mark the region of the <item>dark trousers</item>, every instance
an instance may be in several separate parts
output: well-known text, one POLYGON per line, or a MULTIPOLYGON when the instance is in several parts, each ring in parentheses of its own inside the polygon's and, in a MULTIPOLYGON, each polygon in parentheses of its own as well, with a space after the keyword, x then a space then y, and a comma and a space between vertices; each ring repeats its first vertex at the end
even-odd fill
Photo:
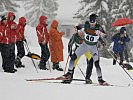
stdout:
POLYGON ((10 70, 14 69, 15 53, 15 44, 13 43, 11 44, 2 44, 1 48, 2 46, 1 51, 2 59, 3 63, 2 61, 2 66, 4 70, 10 70))
POLYGON ((85 59, 87 60, 87 64, 86 75, 86 79, 90 79, 92 73, 93 65, 93 58, 89 59, 91 60, 85 59))
MULTIPOLYGON (((117 52, 119 53, 115 52, 114 51, 115 55, 114 56, 117 60, 117 57, 120 57, 120 64, 123 63, 123 52, 117 52)), ((117 64, 116 63, 116 60, 114 58, 113 60, 113 65, 117 64)))
POLYGON ((50 56, 50 54, 47 44, 44 44, 40 43, 41 51, 41 60, 39 65, 42 66, 46 66, 46 62, 47 62, 50 56))
POLYGON ((128 60, 129 56, 128 53, 126 48, 125 47, 124 52, 125 59, 128 63, 129 62, 129 58, 128 60))
POLYGON ((19 58, 23 58, 25 56, 25 52, 24 45, 23 41, 17 41, 16 43, 17 51, 17 55, 19 58))

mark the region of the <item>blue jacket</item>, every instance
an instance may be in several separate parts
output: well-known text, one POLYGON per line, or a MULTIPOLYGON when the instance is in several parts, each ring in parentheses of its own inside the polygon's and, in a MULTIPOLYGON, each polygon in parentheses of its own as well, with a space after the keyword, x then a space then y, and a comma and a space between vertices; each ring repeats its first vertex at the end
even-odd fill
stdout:
POLYGON ((129 42, 130 40, 128 36, 129 35, 122 37, 120 37, 120 33, 115 34, 112 38, 113 43, 114 41, 113 51, 117 53, 119 52, 123 52, 125 47, 125 42, 129 42), (121 40, 121 44, 120 42, 121 40))

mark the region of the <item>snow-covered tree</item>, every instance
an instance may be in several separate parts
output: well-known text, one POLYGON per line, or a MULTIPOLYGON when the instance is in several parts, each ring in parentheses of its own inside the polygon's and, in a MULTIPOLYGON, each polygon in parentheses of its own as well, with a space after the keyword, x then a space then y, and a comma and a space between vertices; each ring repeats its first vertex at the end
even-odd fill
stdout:
POLYGON ((27 12, 26 13, 27 21, 28 19, 28 24, 30 24, 32 26, 36 26, 39 20, 39 17, 42 15, 44 15, 48 17, 48 20, 51 20, 57 15, 56 12, 58 8, 58 4, 57 4, 56 0, 38 0, 40 1, 36 0, 26 0, 24 1, 25 5, 24 3, 24 8, 25 8, 27 12))
POLYGON ((0 0, 0 14, 3 14, 9 11, 17 12, 15 11, 17 11, 16 8, 20 6, 18 5, 17 4, 12 1, 14 0, 0 0))

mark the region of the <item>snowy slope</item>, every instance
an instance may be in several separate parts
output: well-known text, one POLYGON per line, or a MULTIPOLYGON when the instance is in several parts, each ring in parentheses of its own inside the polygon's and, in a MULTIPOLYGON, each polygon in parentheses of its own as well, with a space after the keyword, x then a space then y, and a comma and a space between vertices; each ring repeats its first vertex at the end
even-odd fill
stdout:
MULTIPOLYGON (((112 84, 116 84, 122 86, 127 86, 130 82, 130 87, 111 87, 85 85, 84 82, 77 82, 73 81, 72 84, 70 84, 48 83, 47 81, 37 82, 26 82, 25 79, 40 78, 56 77, 64 74, 62 73, 64 72, 60 72, 53 70, 50 72, 49 70, 45 71, 40 70, 38 69, 39 73, 37 73, 30 59, 24 56, 23 60, 22 60, 26 67, 24 68, 18 69, 18 72, 14 73, 15 74, 4 73, 1 67, 0 68, 0 100, 132 100, 133 96, 133 81, 131 81, 125 72, 117 65, 113 66, 112 63, 112 59, 101 58, 101 63, 100 63, 102 67, 103 76, 106 81, 112 84)), ((26 36, 29 45, 32 52, 34 52, 40 54, 40 50, 39 46, 37 42, 37 36, 36 38, 35 28, 29 27, 27 27, 26 36)), ((61 67, 64 68, 66 63, 67 55, 67 46, 68 40, 65 38, 63 38, 64 48, 64 57, 65 61, 61 63, 61 67)), ((79 62, 78 65, 83 71, 85 74, 86 65, 86 61, 84 55, 79 62)), ((83 79, 84 77, 83 76, 77 67, 75 71, 74 78, 79 78, 83 79)), ((97 77, 96 72, 94 66, 92 76, 92 80, 97 83, 97 77)), ((133 78, 133 72, 129 72, 129 73, 133 78)), ((39 61, 35 61, 36 65, 40 62, 39 61)), ((0 66, 2 61, 0 56, 0 66)), ((50 64, 50 68, 52 66, 51 62, 50 64)))

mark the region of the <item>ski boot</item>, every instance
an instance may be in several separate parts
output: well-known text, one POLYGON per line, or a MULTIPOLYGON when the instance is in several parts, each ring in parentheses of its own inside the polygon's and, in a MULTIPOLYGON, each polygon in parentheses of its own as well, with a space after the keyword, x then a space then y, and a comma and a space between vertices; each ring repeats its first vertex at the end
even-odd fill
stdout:
POLYGON ((67 73, 63 75, 63 78, 66 78, 66 80, 63 80, 62 83, 66 84, 70 84, 71 83, 73 78, 73 74, 71 72, 67 72, 67 73))
POLYGON ((86 84, 92 84, 93 83, 91 79, 86 78, 85 81, 86 84))
POLYGON ((100 85, 107 86, 109 86, 109 84, 105 81, 101 78, 103 77, 98 77, 98 81, 100 85))
POLYGON ((63 71, 63 69, 59 67, 59 63, 53 63, 53 70, 57 69, 55 70, 59 71, 63 71))
POLYGON ((21 59, 18 57, 15 59, 14 65, 15 63, 16 68, 24 68, 26 66, 22 65, 21 59))
POLYGON ((46 64, 39 63, 38 67, 39 67, 40 70, 48 70, 48 68, 46 68, 46 64))

